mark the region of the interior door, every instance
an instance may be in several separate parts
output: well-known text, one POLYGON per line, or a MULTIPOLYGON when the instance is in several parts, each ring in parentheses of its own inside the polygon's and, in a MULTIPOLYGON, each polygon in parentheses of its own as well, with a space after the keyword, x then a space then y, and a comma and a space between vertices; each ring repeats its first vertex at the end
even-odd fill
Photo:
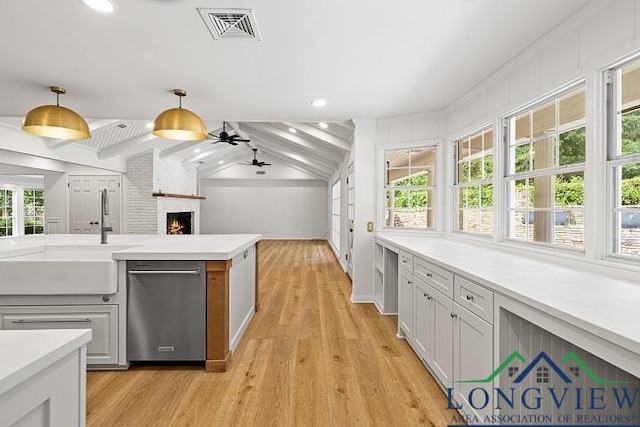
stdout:
POLYGON ((353 237, 355 213, 355 188, 354 165, 352 164, 348 167, 347 188, 347 232, 348 239, 347 252, 347 273, 351 279, 353 277, 353 265, 352 261, 353 255, 353 237))
POLYGON ((100 234, 100 190, 107 188, 109 212, 105 219, 107 224, 113 226, 113 233, 120 234, 120 217, 121 205, 120 176, 69 176, 69 216, 70 232, 73 234, 100 234))

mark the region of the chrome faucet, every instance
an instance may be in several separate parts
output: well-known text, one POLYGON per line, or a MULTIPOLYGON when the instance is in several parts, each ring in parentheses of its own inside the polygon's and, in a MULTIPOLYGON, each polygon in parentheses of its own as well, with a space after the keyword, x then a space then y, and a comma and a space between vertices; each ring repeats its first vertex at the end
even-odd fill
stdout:
POLYGON ((101 190, 101 220, 100 224, 101 236, 101 244, 107 244, 107 232, 113 232, 113 227, 109 225, 105 225, 105 216, 109 214, 108 197, 107 188, 101 190))

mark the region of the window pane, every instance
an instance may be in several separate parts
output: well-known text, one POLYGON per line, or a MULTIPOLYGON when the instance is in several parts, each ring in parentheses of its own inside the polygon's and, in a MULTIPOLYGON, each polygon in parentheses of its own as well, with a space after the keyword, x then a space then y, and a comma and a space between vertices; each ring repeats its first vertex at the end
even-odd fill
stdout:
POLYGON ((530 126, 530 115, 528 111, 512 120, 512 123, 515 123, 515 139, 512 143, 518 142, 526 140, 528 141, 531 137, 530 126))
POLYGON ((512 156, 514 159, 515 168, 514 173, 522 173, 530 171, 530 143, 521 145, 517 146, 512 149, 512 156))
POLYGON ((620 254, 630 256, 640 256, 640 212, 634 211, 623 211, 616 214, 617 233, 619 237, 620 246, 619 251, 620 254))
POLYGON ((533 110, 533 137, 536 138, 551 134, 555 134, 557 128, 556 123, 556 111, 555 100, 554 100, 533 110))
POLYGON ((640 163, 631 163, 633 164, 628 164, 621 167, 621 174, 619 175, 621 179, 617 186, 620 190, 620 204, 623 206, 640 206, 640 163))
POLYGON ((584 126, 586 120, 585 113, 586 104, 585 101, 585 88, 581 88, 561 97, 559 100, 559 126, 561 130, 583 126, 584 126))
POLYGON ((410 184, 408 185, 417 186, 423 186, 432 184, 431 180, 431 176, 429 172, 426 168, 421 169, 412 169, 413 173, 411 177, 410 184))
POLYGON ((581 163, 586 161, 586 139, 585 128, 581 127, 567 132, 561 133, 559 137, 559 166, 581 163))
POLYGON ((533 165, 535 170, 553 168, 555 165, 555 136, 548 137, 536 140, 533 144, 533 151, 532 155, 533 159, 533 165))
POLYGON ((640 110, 636 110, 625 114, 623 114, 621 122, 621 141, 620 154, 624 155, 640 153, 640 110))
POLYGON ((388 185, 393 186, 406 186, 410 185, 409 172, 409 168, 403 168, 399 169, 389 169, 387 177, 388 177, 388 185))
POLYGON ((493 130, 489 129, 491 130, 486 130, 484 133, 484 149, 485 151, 490 150, 493 148, 493 140, 494 134, 493 130))
POLYGON ((493 177, 493 155, 488 155, 484 157, 484 175, 485 179, 489 179, 493 177))

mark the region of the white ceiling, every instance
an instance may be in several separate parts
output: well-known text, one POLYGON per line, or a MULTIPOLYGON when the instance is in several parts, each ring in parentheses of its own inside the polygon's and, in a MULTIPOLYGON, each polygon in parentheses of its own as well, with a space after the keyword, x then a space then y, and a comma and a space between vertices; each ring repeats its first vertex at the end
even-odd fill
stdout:
MULTIPOLYGON (((347 150, 350 132, 348 121, 353 118, 377 118, 439 110, 445 108, 585 4, 587 0, 408 0, 393 3, 381 0, 285 0, 262 2, 254 0, 117 0, 118 11, 108 16, 87 9, 79 0, 5 0, 0 3, 0 118, 10 124, 36 106, 55 102, 47 86, 60 84, 69 90, 60 102, 90 120, 100 133, 112 133, 110 138, 95 138, 90 142, 96 150, 106 150, 110 145, 129 142, 119 150, 106 151, 108 155, 132 154, 141 143, 165 150, 180 143, 158 140, 144 140, 148 130, 140 127, 164 110, 178 105, 172 88, 185 88, 189 92, 182 105, 204 118, 210 131, 218 130, 222 120, 232 121, 260 147, 294 162, 295 154, 307 156, 317 172, 325 170, 347 150), (214 40, 195 8, 223 8, 227 7, 253 9, 262 40, 214 40), (296 142, 284 136, 290 123, 304 128, 296 142), (120 140, 112 128, 123 120, 131 123, 120 140), (320 110, 309 104, 314 98, 326 99, 328 105, 320 110), (314 125, 319 121, 335 122, 326 132, 314 125)), ((178 154, 191 155, 193 144, 178 154)), ((244 157, 251 156, 250 150, 243 150, 244 157)))

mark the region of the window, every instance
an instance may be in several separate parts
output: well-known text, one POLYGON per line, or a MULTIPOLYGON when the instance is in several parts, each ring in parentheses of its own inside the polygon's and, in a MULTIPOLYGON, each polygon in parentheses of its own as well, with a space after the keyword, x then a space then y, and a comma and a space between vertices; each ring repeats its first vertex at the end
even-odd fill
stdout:
POLYGON ((493 171, 493 141, 494 133, 492 128, 488 127, 455 141, 456 165, 456 175, 454 189, 455 193, 457 220, 455 226, 455 230, 484 235, 493 235, 493 187, 492 183, 493 171))
POLYGON ((37 234, 44 234, 44 191, 37 189, 23 189, 24 235, 37 234))
POLYGON ((331 241, 335 249, 339 254, 340 246, 340 215, 341 183, 339 179, 337 182, 333 184, 331 192, 332 201, 331 216, 331 241))
POLYGON ((385 174, 386 178, 385 183, 385 223, 387 227, 400 228, 433 228, 433 202, 435 191, 435 175, 436 147, 427 147, 389 150, 385 152, 385 159, 386 163, 385 174))
POLYGON ((606 72, 608 104, 610 108, 608 112, 608 168, 611 179, 610 198, 612 202, 610 208, 612 223, 611 253, 619 256, 640 258, 640 61, 637 60, 606 72))
POLYGON ((505 119, 505 129, 507 148, 506 188, 508 197, 507 206, 507 238, 540 243, 565 248, 584 249, 584 176, 586 155, 585 112, 585 88, 573 86, 555 97, 534 105, 505 119))
POLYGON ((10 189, 6 189, 0 188, 0 237, 8 236, 12 236, 14 231, 14 212, 13 208, 14 204, 14 191, 10 189))

